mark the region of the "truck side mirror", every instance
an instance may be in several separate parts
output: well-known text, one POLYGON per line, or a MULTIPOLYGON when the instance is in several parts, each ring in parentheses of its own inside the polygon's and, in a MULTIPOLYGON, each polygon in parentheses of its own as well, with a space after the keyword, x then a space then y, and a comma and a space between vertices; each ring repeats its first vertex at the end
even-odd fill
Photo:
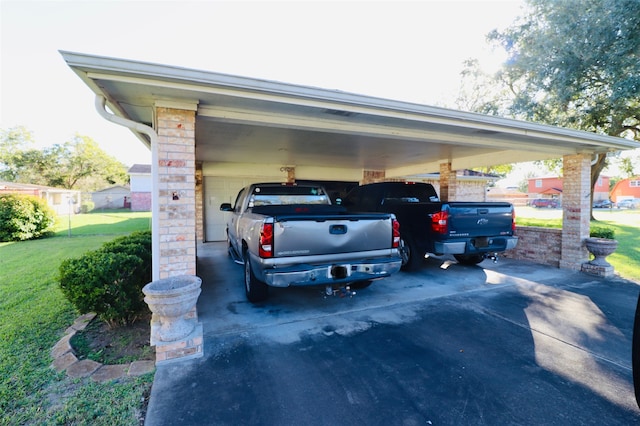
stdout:
POLYGON ((224 203, 220 205, 220 210, 223 211, 233 211, 233 208, 231 204, 229 203, 224 203))

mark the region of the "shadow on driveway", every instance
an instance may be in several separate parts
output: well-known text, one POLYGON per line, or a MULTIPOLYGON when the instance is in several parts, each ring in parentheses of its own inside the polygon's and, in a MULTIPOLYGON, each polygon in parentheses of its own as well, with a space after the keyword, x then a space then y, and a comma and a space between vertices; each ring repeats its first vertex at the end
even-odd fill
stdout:
POLYGON ((348 425, 573 424, 627 425, 640 422, 640 414, 634 398, 631 368, 631 339, 638 284, 620 279, 605 280, 580 273, 506 259, 492 265, 488 260, 475 267, 462 266, 447 258, 429 258, 418 272, 398 274, 374 283, 351 298, 326 297, 323 289, 305 288, 271 289, 269 300, 255 306, 245 301, 242 268, 227 257, 225 243, 209 243, 198 246, 198 275, 203 278, 203 290, 198 303, 199 319, 204 325, 204 358, 160 366, 157 370, 147 414, 147 425, 201 424, 348 425))

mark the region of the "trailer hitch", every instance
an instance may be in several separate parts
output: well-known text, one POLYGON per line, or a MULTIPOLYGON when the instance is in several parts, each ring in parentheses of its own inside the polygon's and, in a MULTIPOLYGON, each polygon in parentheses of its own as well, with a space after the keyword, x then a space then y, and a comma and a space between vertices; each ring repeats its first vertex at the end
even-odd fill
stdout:
POLYGON ((498 261, 498 253, 488 253, 490 254, 485 254, 485 258, 488 259, 492 260, 495 265, 498 261))
POLYGON ((350 285, 335 286, 330 284, 325 286, 325 297, 330 296, 337 296, 341 298, 348 297, 352 297, 356 295, 356 292, 351 290, 350 285))

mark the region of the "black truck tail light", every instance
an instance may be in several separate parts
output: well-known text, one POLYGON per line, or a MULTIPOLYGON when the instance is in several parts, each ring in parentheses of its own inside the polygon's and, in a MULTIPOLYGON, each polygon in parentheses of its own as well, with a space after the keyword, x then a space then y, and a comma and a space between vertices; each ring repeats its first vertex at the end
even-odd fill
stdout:
POLYGON ((400 245, 400 225, 397 219, 392 219, 392 248, 398 248, 400 245))
POLYGON ((516 213, 514 208, 512 211, 512 225, 511 227, 513 232, 515 233, 516 229, 516 213))
POLYGON ((261 227, 259 243, 259 256, 262 258, 269 258, 273 257, 273 223, 263 223, 261 227))
POLYGON ((440 211, 432 214, 432 223, 431 225, 433 232, 445 235, 448 231, 448 211, 440 211))

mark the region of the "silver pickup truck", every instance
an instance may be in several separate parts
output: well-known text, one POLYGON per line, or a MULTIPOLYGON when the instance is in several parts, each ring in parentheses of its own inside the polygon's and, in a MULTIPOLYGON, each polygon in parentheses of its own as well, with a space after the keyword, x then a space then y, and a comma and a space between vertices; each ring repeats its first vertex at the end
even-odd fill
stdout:
POLYGON ((373 280, 386 277, 398 271, 402 265, 398 249, 400 238, 399 224, 392 213, 347 213, 344 207, 332 204, 324 188, 318 185, 300 184, 263 183, 251 185, 240 190, 233 207, 230 203, 221 204, 220 210, 231 212, 227 225, 227 231, 230 253, 238 263, 244 264, 244 279, 247 298, 254 303, 267 299, 269 286, 279 287, 324 285, 327 294, 337 288, 365 288, 373 280))

